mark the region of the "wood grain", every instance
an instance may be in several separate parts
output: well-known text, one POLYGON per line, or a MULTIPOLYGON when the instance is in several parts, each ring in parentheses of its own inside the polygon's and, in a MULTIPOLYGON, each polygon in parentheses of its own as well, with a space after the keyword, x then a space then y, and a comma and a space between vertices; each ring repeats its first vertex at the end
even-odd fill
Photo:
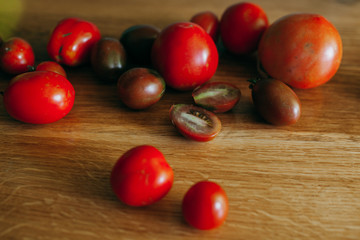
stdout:
MULTIPOLYGON (((303 1, 253 1, 260 4, 267 13, 271 23, 285 14, 296 12, 313 12, 321 14, 331 21, 339 31, 343 39, 344 55, 340 69, 331 81, 320 87, 308 90, 295 90, 302 102, 303 112, 298 124, 284 127, 275 127, 264 122, 255 114, 246 79, 256 76, 256 60, 252 57, 234 57, 225 52, 221 52, 219 67, 213 79, 231 82, 242 90, 242 99, 232 112, 218 115, 224 127, 218 137, 207 143, 189 141, 178 134, 169 121, 168 110, 173 103, 188 103, 192 101, 189 92, 177 92, 169 89, 159 103, 144 111, 131 111, 118 102, 114 85, 102 83, 94 74, 89 66, 65 69, 76 91, 75 105, 69 115, 56 123, 45 125, 29 125, 11 119, 0 101, 0 239, 360 239, 360 28, 360 0, 303 1), (141 208, 128 207, 119 202, 110 189, 109 176, 113 164, 125 151, 140 144, 151 144, 161 150, 176 173, 174 184, 167 197, 152 206, 141 208), (180 205, 184 194, 192 184, 205 178, 221 184, 229 196, 230 212, 224 225, 212 231, 198 231, 187 225, 182 218, 180 205)), ((70 16, 81 17, 94 22, 105 36, 119 37, 124 29, 134 24, 149 23, 161 28, 173 22, 189 20, 192 15, 203 10, 212 10, 220 17, 225 8, 237 1, 230 0, 185 1, 144 0, 122 1, 111 0, 95 1, 75 1, 71 0, 53 1, 41 0, 35 1, 23 0, 0 9, 0 24, 9 24, 9 16, 20 16, 16 23, 6 34, 25 38, 33 45, 37 62, 48 60, 46 46, 50 31, 60 19, 70 16)), ((4 89, 11 77, 0 73, 0 90, 4 89)))

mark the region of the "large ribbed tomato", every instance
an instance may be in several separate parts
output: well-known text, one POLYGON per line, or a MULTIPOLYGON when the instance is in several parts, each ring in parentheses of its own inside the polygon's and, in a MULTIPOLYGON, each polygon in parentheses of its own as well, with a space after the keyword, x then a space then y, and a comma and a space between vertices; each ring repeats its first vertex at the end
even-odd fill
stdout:
POLYGON ((315 14, 292 14, 283 17, 274 22, 265 32, 259 44, 258 53, 259 59, 263 70, 273 78, 278 79, 294 87, 303 89, 316 87, 330 80, 338 70, 342 57, 342 43, 340 35, 334 26, 322 16, 315 14))

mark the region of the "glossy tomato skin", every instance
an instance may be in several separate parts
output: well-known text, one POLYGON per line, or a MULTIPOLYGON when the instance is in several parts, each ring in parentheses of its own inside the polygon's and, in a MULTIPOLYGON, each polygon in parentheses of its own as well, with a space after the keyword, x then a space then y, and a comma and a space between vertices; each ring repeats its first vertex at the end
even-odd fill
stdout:
POLYGON ((183 199, 182 206, 182 212, 185 219, 190 225, 198 229, 204 230, 208 230, 216 228, 223 224, 226 219, 228 212, 228 199, 226 194, 222 187, 216 183, 211 181, 202 181, 195 184, 188 190, 183 199))
POLYGON ((83 20, 78 18, 66 18, 59 22, 53 31, 47 46, 47 50, 50 57, 58 63, 63 64, 70 66, 76 66, 88 62, 90 59, 90 55, 91 49, 96 42, 100 40, 101 36, 100 32, 96 25, 88 21, 83 20))
POLYGON ((220 23, 218 18, 213 12, 209 11, 203 11, 205 12, 200 12, 194 15, 189 21, 197 24, 203 28, 211 37, 214 41, 216 43, 218 38, 219 32, 219 23, 220 23))
POLYGON ((52 123, 59 120, 69 113, 74 103, 75 93, 73 86, 68 80, 61 75, 54 72, 46 71, 35 71, 33 72, 29 72, 18 75, 11 80, 4 93, 4 103, 6 111, 14 118, 25 123, 40 124, 52 123))
POLYGON ((262 35, 269 25, 268 20, 266 14, 262 8, 258 5, 251 3, 246 2, 242 2, 230 6, 226 9, 221 18, 220 23, 220 34, 223 44, 228 51, 234 54, 241 55, 254 53, 257 50, 258 44, 262 35))
POLYGON ((38 64, 35 70, 38 71, 51 71, 59 74, 67 78, 67 76, 66 72, 62 66, 56 62, 52 61, 45 61, 38 64))
POLYGON ((221 113, 226 112, 232 109, 239 101, 241 96, 241 92, 239 88, 232 84, 225 82, 210 82, 202 85, 194 89, 192 93, 192 96, 196 105, 200 106, 208 110, 212 111, 216 113, 221 113))
POLYGON ((218 53, 214 42, 208 34, 198 24, 187 22, 183 22, 179 23, 174 23, 163 29, 159 36, 155 41, 152 50, 152 62, 154 66, 163 77, 167 85, 175 89, 184 91, 191 90, 200 85, 206 82, 215 74, 218 64, 218 53))
POLYGON ((4 42, 0 46, 0 66, 3 71, 9 74, 15 75, 23 73, 29 71, 34 65, 35 58, 33 50, 30 44, 25 40, 21 38, 17 37, 13 37, 4 42))
POLYGON ((160 29, 152 25, 142 24, 140 25, 135 25, 128 28, 123 32, 120 38, 120 41, 123 45, 129 57, 129 62, 135 65, 146 66, 151 66, 151 52, 153 44, 156 39, 160 33, 160 29))
POLYGON ((92 67, 95 72, 101 79, 105 81, 112 82, 117 81, 121 74, 125 71, 127 60, 127 56, 124 48, 118 39, 109 37, 104 37, 97 42, 93 47, 91 53, 91 63, 92 67))
POLYGON ((334 26, 322 16, 315 14, 292 14, 283 17, 274 22, 267 30, 264 34, 259 45, 258 57, 262 67, 271 77, 282 81, 293 87, 305 89, 319 86, 330 80, 335 74, 339 68, 342 57, 342 43, 340 35, 334 26))
POLYGON ((139 110, 148 108, 159 101, 163 95, 165 91, 165 83, 163 79, 156 71, 146 68, 133 68, 122 74, 118 81, 117 85, 117 89, 118 95, 121 100, 124 104, 130 108, 139 110))
POLYGON ((299 120, 301 113, 301 104, 299 99, 295 92, 291 88, 281 81, 273 79, 263 79, 257 81, 249 87, 252 89, 252 97, 254 105, 258 113, 268 122, 272 124, 281 126, 284 125, 290 125, 295 123, 299 120))
POLYGON ((205 142, 209 141, 213 139, 218 135, 221 130, 221 122, 219 118, 212 112, 208 111, 205 109, 197 106, 185 104, 176 104, 171 106, 170 111, 170 119, 175 128, 184 136, 190 139, 201 142, 205 142))
POLYGON ((162 199, 170 190, 173 184, 174 174, 172 169, 161 152, 155 147, 148 145, 140 145, 129 150, 120 157, 114 166, 111 175, 111 185, 114 192, 120 201, 128 205, 137 207, 150 205, 162 199))

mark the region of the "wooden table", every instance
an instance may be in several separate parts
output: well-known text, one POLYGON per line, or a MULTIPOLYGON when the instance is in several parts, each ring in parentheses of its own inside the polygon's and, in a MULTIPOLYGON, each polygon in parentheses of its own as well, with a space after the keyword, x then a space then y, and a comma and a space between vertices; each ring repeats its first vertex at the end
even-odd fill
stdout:
MULTIPOLYGON (((168 90, 159 103, 144 111, 130 111, 117 100, 115 85, 102 83, 93 73, 90 66, 65 69, 76 91, 75 104, 69 115, 56 123, 45 125, 24 124, 9 117, 0 99, 0 239, 360 239, 360 20, 360 2, 353 0, 322 1, 304 0, 255 1, 266 11, 271 23, 283 15, 295 12, 313 12, 321 14, 334 24, 342 36, 344 53, 340 69, 331 81, 317 88, 296 91, 302 103, 303 111, 300 121, 293 126, 276 127, 263 122, 255 113, 246 79, 256 76, 255 59, 232 56, 226 53, 221 55, 218 69, 213 79, 231 82, 241 89, 242 97, 238 105, 230 113, 218 114, 223 126, 221 133, 211 142, 201 143, 188 140, 178 134, 169 121, 168 110, 173 103, 191 103, 190 93, 168 90), (162 151, 175 173, 174 185, 168 195, 156 204, 141 208, 128 207, 117 200, 110 188, 109 175, 116 160, 127 150, 140 144, 150 144, 162 151), (191 228, 182 218, 181 203, 183 196, 193 183, 207 179, 219 183, 228 194, 230 211, 225 224, 215 230, 202 231, 191 228)), ((135 24, 148 23, 162 28, 173 22, 189 20, 192 15, 202 10, 210 10, 220 16, 227 7, 237 1, 225 0, 188 0, 178 1, 144 0, 120 1, 113 0, 91 1, 1 0, 0 24, 3 37, 18 36, 26 39, 33 45, 37 63, 49 59, 46 50, 49 33, 59 20, 65 17, 76 16, 94 22, 105 36, 119 37, 123 30, 135 24)), ((0 73, 0 89, 4 91, 10 76, 0 73)))

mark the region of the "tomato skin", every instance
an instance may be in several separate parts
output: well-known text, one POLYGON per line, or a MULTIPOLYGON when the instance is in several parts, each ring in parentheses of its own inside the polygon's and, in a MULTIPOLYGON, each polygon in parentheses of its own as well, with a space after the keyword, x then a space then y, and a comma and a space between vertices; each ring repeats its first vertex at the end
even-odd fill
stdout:
POLYGON ((261 37, 263 33, 268 27, 268 20, 266 14, 263 9, 259 6, 252 3, 242 2, 230 6, 226 9, 221 18, 220 23, 220 34, 223 44, 228 51, 234 54, 241 55, 250 54, 256 51, 261 37))
POLYGON ((228 212, 228 199, 226 194, 224 190, 217 183, 209 181, 202 181, 195 184, 188 190, 183 199, 182 206, 182 212, 185 219, 190 225, 196 228, 203 230, 208 230, 216 228, 223 224, 226 219, 228 212))
POLYGON ((221 130, 221 122, 219 118, 212 112, 206 110, 200 107, 191 105, 183 104, 175 104, 171 106, 169 113, 171 122, 174 126, 183 136, 188 138, 192 140, 203 142, 209 141, 213 139, 218 135, 221 130))
POLYGON ((9 74, 15 75, 23 73, 29 71, 34 65, 35 58, 33 50, 30 44, 25 40, 21 38, 17 37, 13 37, 4 42, 0 46, 0 66, 3 71, 9 74))
POLYGON ((67 78, 67 76, 66 72, 63 67, 59 64, 55 62, 51 61, 44 61, 37 65, 36 70, 37 71, 51 71, 59 74, 67 78))
POLYGON ((301 104, 299 99, 294 91, 288 86, 280 80, 272 79, 261 79, 250 85, 250 87, 252 90, 252 99, 255 107, 258 113, 268 122, 272 124, 281 126, 295 124, 299 120, 301 113, 301 104))
POLYGON ((214 41, 216 43, 218 38, 219 32, 219 23, 220 23, 218 18, 213 12, 209 11, 204 11, 206 12, 200 12, 194 15, 189 21, 197 24, 203 28, 211 37, 214 41))
POLYGON ((162 77, 155 71, 150 69, 144 68, 132 68, 120 76, 117 85, 117 89, 118 95, 122 102, 127 106, 132 109, 144 109, 148 108, 159 101, 163 95, 165 91, 165 83, 162 77))
POLYGON ((61 75, 54 72, 46 71, 35 71, 33 72, 29 72, 18 75, 11 80, 4 93, 4 103, 6 111, 14 118, 23 122, 35 124, 42 124, 51 123, 59 120, 69 113, 74 103, 75 93, 73 86, 68 80, 61 75))
POLYGON ((342 57, 342 43, 340 35, 334 26, 322 16, 315 14, 292 14, 283 17, 274 22, 267 30, 260 41, 258 53, 259 60, 263 69, 273 78, 279 79, 292 87, 306 89, 319 86, 330 80, 335 74, 339 68, 342 57))
POLYGON ((118 80, 118 79, 125 69, 127 61, 127 56, 124 48, 118 39, 109 37, 104 37, 99 40, 93 47, 91 51, 91 64, 93 69, 98 76, 100 78, 105 81, 113 82, 118 80))
POLYGON ((92 46, 101 38, 100 32, 96 25, 90 22, 77 18, 66 18, 59 22, 53 31, 47 46, 47 50, 50 57, 58 63, 63 64, 70 66, 76 66, 84 63, 90 61, 90 54, 92 46))
POLYGON ((120 157, 113 167, 111 174, 111 186, 118 199, 124 203, 131 206, 146 206, 154 203, 162 199, 170 190, 172 186, 174 177, 173 171, 162 153, 154 147, 149 145, 140 145, 129 150, 120 157))
POLYGON ((152 50, 152 62, 154 66, 163 77, 167 85, 175 89, 184 91, 191 90, 207 81, 215 74, 218 64, 218 53, 214 42, 208 34, 197 24, 188 22, 181 22, 172 24, 165 28, 154 42, 152 50))
POLYGON ((144 65, 146 66, 151 65, 151 52, 153 44, 156 39, 160 33, 160 29, 154 26, 150 25, 143 24, 141 25, 135 25, 128 28, 123 32, 120 38, 120 41, 123 45, 129 57, 129 62, 130 62, 136 65, 144 65))

